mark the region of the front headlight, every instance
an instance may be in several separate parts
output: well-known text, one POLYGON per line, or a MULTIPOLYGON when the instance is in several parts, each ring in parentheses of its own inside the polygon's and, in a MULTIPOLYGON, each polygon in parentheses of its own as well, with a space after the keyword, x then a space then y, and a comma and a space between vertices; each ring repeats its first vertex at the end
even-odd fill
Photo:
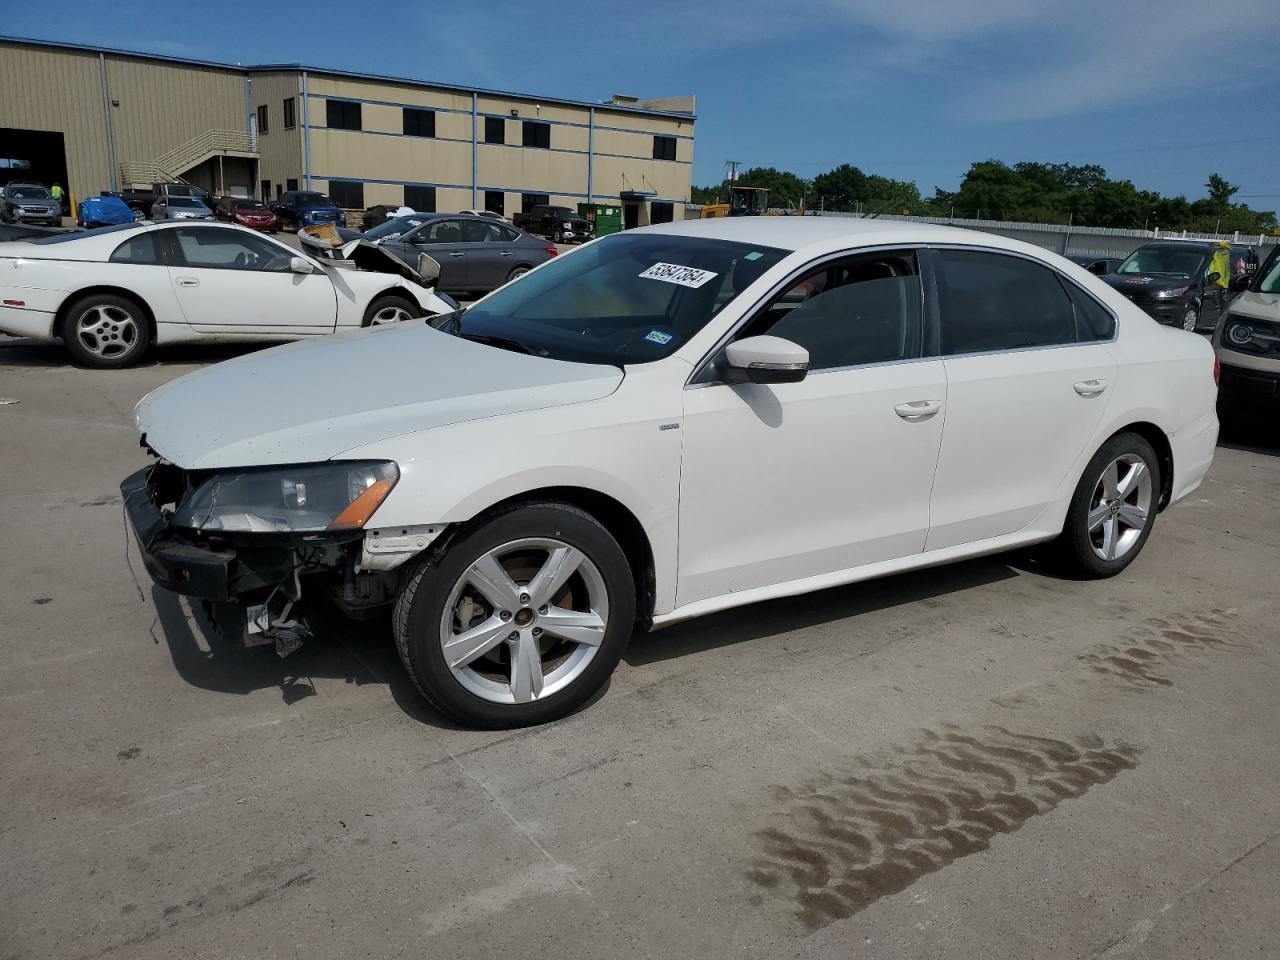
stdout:
POLYGON ((395 462, 356 462, 352 461, 274 468, 231 471, 215 474, 192 492, 175 510, 173 522, 177 526, 207 531, 256 532, 310 532, 360 529, 385 499, 400 476, 395 462))
POLYGON ((563 229, 572 230, 574 225, 570 222, 564 222, 562 225, 563 229))
POLYGON ((1188 288, 1186 285, 1182 287, 1154 291, 1154 297, 1158 299, 1172 299, 1182 296, 1188 288))

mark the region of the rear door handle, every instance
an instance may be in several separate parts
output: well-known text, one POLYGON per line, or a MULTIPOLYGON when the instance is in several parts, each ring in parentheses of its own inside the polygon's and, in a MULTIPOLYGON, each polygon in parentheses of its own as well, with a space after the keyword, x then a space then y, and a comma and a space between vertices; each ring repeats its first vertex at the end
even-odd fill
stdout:
POLYGON ((179 277, 176 281, 177 285, 181 287, 197 287, 201 284, 198 279, 190 277, 179 277))
POLYGON ((510 251, 501 251, 499 255, 503 257, 510 257, 514 256, 514 252, 510 251))
POLYGON ((461 252, 453 251, 455 252, 450 252, 449 256, 452 258, 462 257, 465 256, 465 252, 461 252))
POLYGON ((1104 379, 1090 379, 1081 381, 1074 383, 1074 389, 1077 394, 1085 398, 1090 398, 1098 396, 1106 390, 1108 385, 1108 381, 1104 379))
POLYGON ((918 422, 929 419, 938 413, 942 406, 942 401, 932 400, 920 400, 897 405, 894 409, 898 416, 909 422, 918 422))

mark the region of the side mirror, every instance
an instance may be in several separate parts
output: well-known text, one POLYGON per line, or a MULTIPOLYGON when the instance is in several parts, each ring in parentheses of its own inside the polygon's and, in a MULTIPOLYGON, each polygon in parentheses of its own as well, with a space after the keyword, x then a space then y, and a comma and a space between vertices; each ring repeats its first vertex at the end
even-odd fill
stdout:
POLYGON ((1220 278, 1220 273, 1216 271, 1206 274, 1205 282, 1211 284, 1216 283, 1220 278))
POLYGON ((419 275, 425 283, 429 283, 437 281, 440 275, 440 264, 434 258, 429 255, 424 253, 419 253, 417 263, 417 271, 419 275))
POLYGON ((306 275, 314 272, 314 268, 310 261, 300 256, 292 256, 289 262, 289 268, 293 273, 306 275))
POLYGON ((808 371, 809 355, 806 349, 790 341, 777 337, 765 335, 746 338, 730 343, 725 350, 721 373, 729 383, 756 383, 760 384, 800 382, 804 379, 808 371))

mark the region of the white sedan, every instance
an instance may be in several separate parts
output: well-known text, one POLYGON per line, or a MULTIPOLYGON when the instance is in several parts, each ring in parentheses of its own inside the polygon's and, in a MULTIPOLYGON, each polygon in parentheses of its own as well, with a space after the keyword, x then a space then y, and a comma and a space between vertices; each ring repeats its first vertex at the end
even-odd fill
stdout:
POLYGON ((333 596, 353 614, 391 603, 397 649, 421 691, 449 715, 479 726, 511 726, 548 721, 580 706, 606 681, 635 631, 745 604, 1043 542, 1072 576, 1113 577, 1137 558, 1161 510, 1194 491, 1211 465, 1218 431, 1214 352, 1202 337, 1161 326, 1098 278, 1057 255, 1016 241, 939 226, 830 218, 731 218, 666 224, 604 237, 437 321, 264 352, 168 383, 139 402, 136 424, 160 462, 123 482, 124 498, 150 574, 165 588, 215 601, 220 627, 232 635, 293 646, 312 599, 333 596))
POLYGON ((123 367, 137 362, 150 346, 195 341, 281 341, 445 312, 457 305, 438 297, 425 278, 393 256, 364 248, 360 252, 369 271, 354 269, 357 263, 317 258, 242 227, 218 224, 172 222, 118 226, 0 245, 0 333, 51 341, 60 338, 75 360, 90 367, 123 367))

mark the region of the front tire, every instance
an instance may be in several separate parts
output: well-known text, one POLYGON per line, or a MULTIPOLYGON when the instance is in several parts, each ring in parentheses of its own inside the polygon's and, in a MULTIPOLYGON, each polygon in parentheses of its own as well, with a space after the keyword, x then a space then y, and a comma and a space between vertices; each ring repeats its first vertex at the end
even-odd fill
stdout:
POLYGON ((91 294, 71 304, 61 324, 61 334, 66 348, 76 362, 84 366, 99 368, 122 368, 138 363, 150 345, 151 327, 146 312, 136 300, 113 294, 91 294))
POLYGON ((1065 573, 1087 579, 1099 579, 1117 575, 1129 565, 1141 551, 1153 528, 1161 490, 1160 462, 1150 442, 1135 433, 1121 433, 1108 440, 1088 463, 1073 495, 1061 536, 1051 545, 1065 573))
POLYGON ((1197 330, 1199 319, 1199 308, 1194 304, 1188 304, 1185 310, 1182 321, 1182 328, 1187 331, 1194 332, 1197 330))
POLYGON ((384 295, 375 299, 366 310, 362 323, 364 327, 387 325, 401 322, 422 316, 422 311, 420 307, 406 298, 394 295, 384 295))
POLYGON ((627 558, 612 535, 586 512, 567 504, 548 502, 508 507, 464 529, 455 539, 421 559, 403 582, 395 604, 393 626, 401 659, 423 695, 444 713, 461 722, 483 728, 512 728, 549 722, 576 710, 605 684, 625 650, 635 623, 635 585, 627 558))

